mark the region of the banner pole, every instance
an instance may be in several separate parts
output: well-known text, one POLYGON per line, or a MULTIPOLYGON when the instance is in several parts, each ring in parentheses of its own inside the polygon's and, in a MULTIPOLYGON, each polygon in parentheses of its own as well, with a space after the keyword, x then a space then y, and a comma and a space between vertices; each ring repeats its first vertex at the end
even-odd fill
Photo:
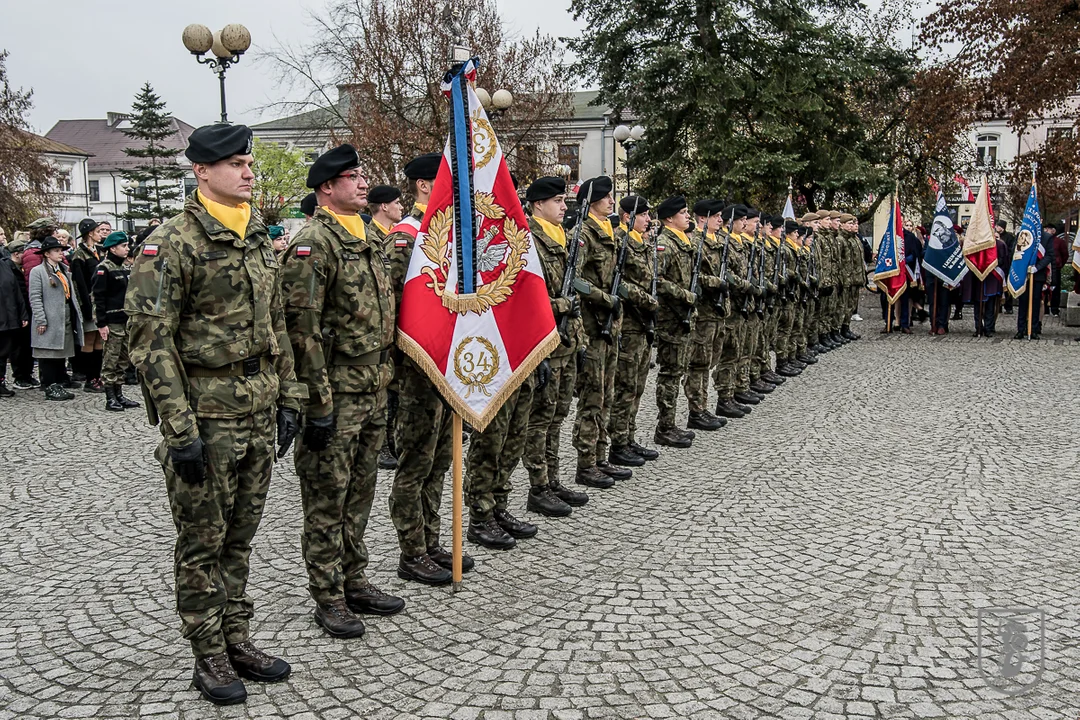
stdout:
POLYGON ((887 326, 886 328, 887 334, 891 334, 892 321, 894 306, 894 302, 887 302, 887 326))
POLYGON ((1028 274, 1028 279, 1027 294, 1028 298, 1027 319, 1027 339, 1030 340, 1032 331, 1033 293, 1034 282, 1032 274, 1028 274))
POLYGON ((463 423, 460 414, 454 412, 452 424, 453 446, 452 472, 453 476, 452 499, 453 526, 452 533, 452 550, 453 554, 452 565, 453 592, 459 592, 462 588, 462 568, 463 546, 462 526, 463 506, 463 449, 462 445, 463 423))
POLYGON ((936 309, 942 285, 942 281, 938 278, 934 278, 933 281, 935 284, 934 291, 935 289, 932 305, 931 330, 931 335, 936 335, 937 324, 936 309))

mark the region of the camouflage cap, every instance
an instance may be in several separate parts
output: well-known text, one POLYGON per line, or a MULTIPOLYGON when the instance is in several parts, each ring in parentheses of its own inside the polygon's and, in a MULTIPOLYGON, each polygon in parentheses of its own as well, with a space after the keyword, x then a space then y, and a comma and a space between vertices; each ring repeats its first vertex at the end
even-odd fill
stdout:
POLYGON ((44 217, 40 217, 25 227, 27 230, 42 229, 42 228, 57 227, 56 221, 50 218, 44 217))

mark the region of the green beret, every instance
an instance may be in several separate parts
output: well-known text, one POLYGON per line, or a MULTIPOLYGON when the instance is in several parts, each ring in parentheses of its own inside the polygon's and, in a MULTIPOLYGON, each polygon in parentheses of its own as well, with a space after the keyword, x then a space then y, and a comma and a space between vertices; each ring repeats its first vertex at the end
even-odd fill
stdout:
POLYGON ((267 227, 268 236, 272 240, 284 236, 285 232, 285 228, 280 225, 271 225, 267 227))
POLYGON ((210 164, 237 155, 251 155, 253 147, 253 137, 251 129, 244 125, 234 125, 223 122, 198 128, 190 134, 185 155, 192 163, 210 164))
POLYGON ((122 231, 114 231, 108 235, 102 243, 102 246, 107 249, 115 246, 119 244, 127 243, 129 240, 128 235, 122 231))

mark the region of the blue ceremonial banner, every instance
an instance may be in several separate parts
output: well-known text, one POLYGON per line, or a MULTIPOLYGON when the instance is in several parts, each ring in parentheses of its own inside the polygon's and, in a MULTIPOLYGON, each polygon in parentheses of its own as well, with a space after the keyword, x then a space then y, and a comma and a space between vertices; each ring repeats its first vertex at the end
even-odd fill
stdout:
POLYGON ((922 265, 925 270, 941 280, 947 285, 954 287, 958 286, 968 270, 960 243, 954 229, 954 223, 948 211, 944 196, 939 186, 937 190, 937 200, 935 214, 926 243, 922 265))
POLYGON ((1025 292, 1029 274, 1034 272, 1034 268, 1037 262, 1045 253, 1041 243, 1042 233, 1042 220, 1037 198, 1037 186, 1033 176, 1033 179, 1020 230, 1018 234, 1007 283, 1009 291, 1015 298, 1025 292))
POLYGON ((896 302, 906 289, 908 284, 908 272, 906 268, 902 219, 898 200, 895 196, 890 211, 889 224, 879 244, 874 280, 880 290, 884 293, 890 305, 896 302))

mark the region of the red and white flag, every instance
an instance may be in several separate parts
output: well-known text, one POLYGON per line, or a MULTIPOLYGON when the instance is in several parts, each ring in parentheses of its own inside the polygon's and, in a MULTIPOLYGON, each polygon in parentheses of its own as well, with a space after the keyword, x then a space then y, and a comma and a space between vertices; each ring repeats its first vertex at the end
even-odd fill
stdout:
POLYGON ((441 86, 451 105, 451 129, 428 207, 417 233, 398 314, 398 345, 419 364, 454 410, 473 426, 482 431, 513 392, 560 342, 536 248, 504 157, 489 120, 472 87, 476 72, 475 61, 466 62, 454 75, 449 73, 441 86))
POLYGON ((964 236, 963 245, 963 255, 968 268, 981 282, 998 266, 996 239, 994 232, 994 213, 991 203, 987 180, 984 176, 972 217, 964 236))
POLYGON ((963 198, 963 202, 975 202, 976 199, 971 189, 970 183, 958 171, 954 176, 953 181, 959 185, 962 191, 963 198))

